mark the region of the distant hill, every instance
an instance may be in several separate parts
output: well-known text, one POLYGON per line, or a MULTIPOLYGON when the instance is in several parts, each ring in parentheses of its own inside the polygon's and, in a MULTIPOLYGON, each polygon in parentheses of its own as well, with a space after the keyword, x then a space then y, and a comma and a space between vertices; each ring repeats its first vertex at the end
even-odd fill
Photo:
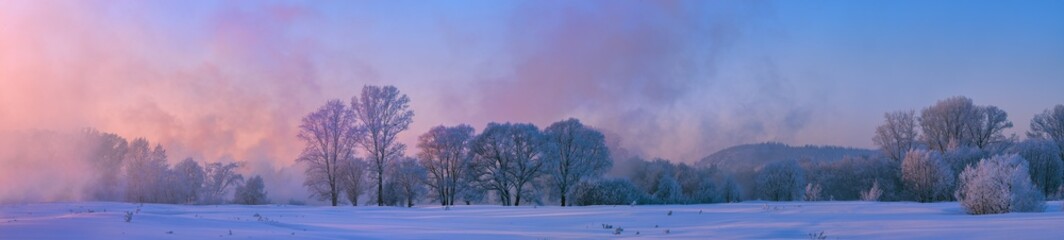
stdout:
POLYGON ((695 163, 695 165, 705 167, 716 166, 724 170, 729 170, 733 172, 744 171, 751 171, 767 163, 785 160, 795 160, 808 159, 812 161, 836 161, 848 156, 866 156, 879 155, 877 150, 831 146, 791 146, 780 143, 770 142, 765 143, 740 145, 721 150, 706 157, 695 163))

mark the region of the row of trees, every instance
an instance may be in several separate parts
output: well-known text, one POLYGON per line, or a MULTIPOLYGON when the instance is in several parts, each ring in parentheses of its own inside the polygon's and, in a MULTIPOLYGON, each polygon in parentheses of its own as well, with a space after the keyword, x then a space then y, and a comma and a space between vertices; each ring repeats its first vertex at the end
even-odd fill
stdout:
POLYGON ((336 206, 342 194, 350 204, 357 205, 359 198, 367 187, 375 187, 377 191, 368 193, 376 198, 377 205, 396 205, 403 201, 409 207, 421 197, 429 196, 443 205, 453 205, 459 199, 469 202, 483 200, 488 193, 503 205, 509 206, 537 200, 547 192, 558 198, 562 206, 570 205, 569 198, 575 185, 582 181, 598 178, 611 167, 612 162, 602 133, 573 119, 557 122, 543 130, 530 123, 489 123, 479 135, 468 125, 436 126, 418 138, 419 152, 413 156, 405 156, 406 146, 395 141, 397 134, 407 129, 412 120, 413 112, 409 110, 409 99, 392 86, 364 86, 361 96, 353 97, 349 105, 340 100, 330 100, 324 106, 304 117, 298 137, 307 145, 297 161, 308 164, 306 184, 311 194, 336 206))
MULTIPOLYGON (((306 185, 313 195, 336 205, 341 199, 356 205, 363 194, 373 197, 378 205, 412 205, 422 199, 431 199, 443 205, 453 205, 457 202, 495 202, 502 205, 518 205, 531 202, 554 201, 562 205, 712 203, 759 199, 779 201, 808 200, 911 200, 924 202, 972 199, 984 179, 998 179, 997 175, 975 173, 982 167, 1007 166, 1025 171, 1010 171, 1010 179, 1027 179, 1040 196, 1057 196, 1064 179, 1064 154, 1064 104, 1036 115, 1026 141, 1003 133, 1013 126, 1004 111, 994 106, 981 106, 964 97, 952 97, 925 108, 917 115, 915 111, 892 112, 885 115, 885 123, 877 128, 873 140, 884 155, 850 157, 829 162, 800 159, 773 162, 750 172, 728 172, 712 167, 700 168, 659 159, 648 162, 639 158, 625 159, 635 167, 610 179, 602 176, 614 163, 602 133, 573 119, 557 122, 542 130, 528 123, 489 123, 479 134, 469 125, 437 126, 418 137, 416 155, 405 156, 406 146, 395 141, 396 134, 407 129, 413 115, 408 106, 410 100, 393 87, 366 86, 349 104, 339 100, 330 101, 304 118, 299 137, 307 144, 299 160, 308 164, 306 185), (1023 160, 1024 165, 979 163, 1004 158, 1023 160)), ((1031 192, 1016 190, 1024 196, 1031 196, 1031 192)), ((1008 184, 1024 184, 1017 180, 1008 184)), ((1022 185, 1010 189, 1026 189, 1022 185)))
POLYGON ((87 188, 87 195, 91 200, 110 201, 122 201, 148 203, 199 204, 215 204, 224 203, 231 199, 233 203, 244 204, 261 204, 267 202, 262 177, 256 176, 245 182, 243 176, 236 172, 239 167, 238 163, 210 163, 203 165, 191 158, 186 158, 173 166, 169 166, 166 150, 160 145, 152 146, 146 139, 140 138, 129 141, 122 137, 111 133, 102 133, 91 129, 84 132, 84 142, 88 147, 88 161, 93 168, 95 187, 87 188), (229 192, 236 189, 235 198, 229 198, 229 192))

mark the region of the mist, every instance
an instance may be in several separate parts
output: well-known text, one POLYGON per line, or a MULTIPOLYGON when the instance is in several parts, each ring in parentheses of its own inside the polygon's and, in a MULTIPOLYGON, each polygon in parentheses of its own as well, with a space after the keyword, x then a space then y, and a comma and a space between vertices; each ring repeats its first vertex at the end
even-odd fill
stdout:
MULTIPOLYGON (((129 139, 142 137, 166 147, 171 164, 188 156, 202 162, 245 162, 244 176, 262 174, 273 201, 304 200, 308 194, 301 185, 303 168, 294 161, 303 145, 295 138, 300 118, 330 99, 350 100, 364 84, 394 85, 410 96, 415 123, 398 136, 412 156, 416 137, 434 126, 467 123, 479 129, 491 121, 531 122, 541 127, 572 116, 608 133, 615 145, 635 155, 689 163, 728 146, 765 141, 871 147, 871 133, 885 111, 914 108, 945 96, 964 94, 1007 109, 1021 134, 1030 116, 1064 99, 1043 91, 1001 97, 986 86, 945 92, 910 89, 929 75, 961 78, 951 73, 974 68, 933 64, 925 70, 896 74, 867 74, 888 72, 895 62, 877 62, 842 54, 830 55, 841 60, 803 52, 809 50, 842 50, 810 45, 809 33, 825 25, 786 21, 818 13, 771 1, 711 2, 700 1, 518 2, 478 2, 465 6, 442 3, 360 3, 338 2, 312 5, 296 2, 123 2, 119 3, 12 1, 0 8, 0 181, 0 201, 77 200, 87 176, 79 176, 79 146, 67 137, 87 127, 114 133, 129 139), (917 79, 884 92, 910 92, 904 100, 852 85, 888 83, 909 75, 917 79), (26 138, 42 138, 46 145, 35 145, 26 138), (866 101, 866 95, 877 99, 866 105, 852 104, 866 101), (833 75, 835 65, 849 67, 833 75), (888 67, 857 65, 870 62, 888 67)), ((1021 75, 1036 83, 1059 81, 1060 68, 1032 66, 1013 71, 1009 66, 980 68, 994 76, 1021 75)), ((1050 59, 1061 59, 1056 47, 1021 49, 1020 53, 1048 53, 1050 59)), ((1012 60, 1019 57, 1002 53, 989 56, 1012 60)), ((1001 82, 970 76, 971 82, 1001 82)), ((1017 34, 1025 39, 1060 39, 1017 34)), ((972 47, 1012 45, 1005 42, 972 47)))

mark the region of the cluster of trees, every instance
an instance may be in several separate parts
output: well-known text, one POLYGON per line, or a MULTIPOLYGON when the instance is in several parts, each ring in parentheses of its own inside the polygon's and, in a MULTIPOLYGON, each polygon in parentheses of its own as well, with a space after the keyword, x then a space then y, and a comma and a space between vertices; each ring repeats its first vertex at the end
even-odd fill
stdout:
POLYGON ((93 169, 94 188, 87 188, 89 200, 110 201, 120 201, 148 203, 197 204, 217 204, 231 202, 241 204, 266 204, 266 194, 261 177, 257 176, 245 183, 242 175, 236 172, 240 165, 236 163, 209 163, 202 165, 191 158, 187 158, 172 166, 168 165, 168 157, 165 149, 160 145, 152 146, 146 139, 140 138, 129 141, 115 134, 99 132, 91 129, 84 132, 84 142, 88 147, 88 161, 93 169), (236 188, 235 198, 230 198, 229 191, 236 188))
POLYGON ((377 188, 367 194, 376 199, 376 205, 401 205, 412 206, 423 198, 429 198, 443 205, 453 205, 460 200, 469 203, 491 200, 507 206, 533 202, 541 203, 545 199, 557 199, 562 206, 571 205, 569 200, 577 183, 598 179, 611 167, 612 161, 602 133, 573 119, 557 122, 543 130, 532 124, 522 123, 489 123, 479 135, 468 125, 438 126, 418 137, 419 152, 412 156, 405 155, 406 146, 395 141, 397 134, 407 129, 414 114, 409 108, 409 98, 392 86, 364 86, 361 96, 353 97, 349 105, 340 100, 332 100, 302 119, 299 136, 306 145, 298 160, 307 164, 307 178, 305 183, 311 194, 336 206, 342 199, 355 206, 367 188, 377 188))
POLYGON ((999 213, 1013 211, 1039 211, 1043 198, 1059 196, 1064 175, 1064 155, 1060 154, 1064 146, 1064 105, 1058 105, 1034 116, 1026 140, 1020 141, 1017 136, 1005 136, 1003 131, 1013 126, 1004 111, 994 106, 974 105, 971 99, 964 97, 950 97, 924 109, 916 116, 914 111, 906 111, 887 113, 885 123, 877 128, 874 141, 890 159, 901 162, 901 174, 904 190, 910 199, 923 202, 959 200, 968 212, 974 214, 999 213))

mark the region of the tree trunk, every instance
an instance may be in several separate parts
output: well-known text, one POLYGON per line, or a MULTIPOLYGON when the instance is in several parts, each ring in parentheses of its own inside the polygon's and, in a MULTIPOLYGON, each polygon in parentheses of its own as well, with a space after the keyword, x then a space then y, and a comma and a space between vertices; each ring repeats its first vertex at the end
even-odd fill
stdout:
POLYGON ((382 169, 378 168, 378 191, 377 198, 378 206, 384 206, 382 192, 383 194, 383 178, 382 173, 383 173, 382 169))

